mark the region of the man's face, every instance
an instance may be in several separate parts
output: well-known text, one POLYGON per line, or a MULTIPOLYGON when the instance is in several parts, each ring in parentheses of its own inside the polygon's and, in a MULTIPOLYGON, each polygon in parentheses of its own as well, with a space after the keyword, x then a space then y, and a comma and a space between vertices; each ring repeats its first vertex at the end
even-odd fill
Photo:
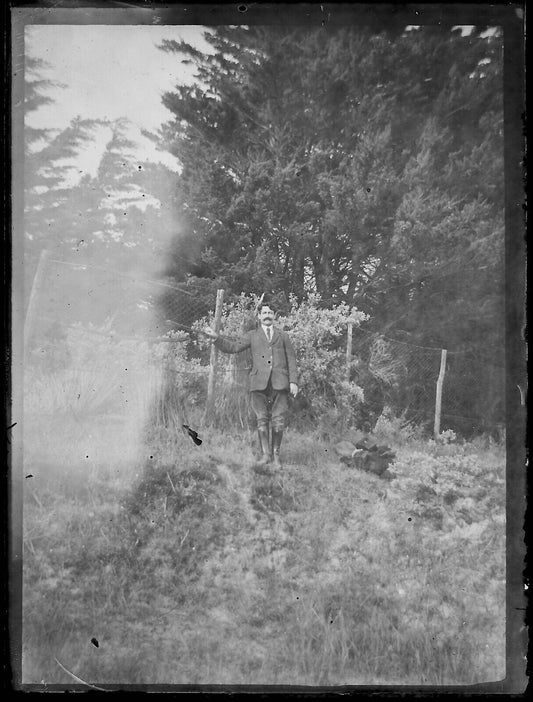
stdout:
POLYGON ((262 325, 268 326, 272 325, 274 320, 274 312, 269 306, 265 305, 261 309, 259 315, 260 320, 262 325))

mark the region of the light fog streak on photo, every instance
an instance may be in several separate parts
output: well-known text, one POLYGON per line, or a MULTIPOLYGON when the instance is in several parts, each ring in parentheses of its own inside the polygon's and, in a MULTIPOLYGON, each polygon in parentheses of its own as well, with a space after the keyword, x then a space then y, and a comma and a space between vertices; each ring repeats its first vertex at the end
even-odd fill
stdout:
POLYGON ((132 479, 131 467, 143 454, 146 427, 162 384, 162 347, 154 344, 168 330, 158 318, 158 303, 163 286, 164 260, 172 239, 180 232, 173 208, 172 181, 180 165, 169 153, 157 149, 154 133, 169 115, 161 104, 161 92, 180 81, 190 81, 190 72, 171 61, 156 47, 163 39, 200 38, 200 28, 137 28, 129 26, 28 25, 25 34, 25 104, 24 257, 26 382, 24 387, 25 469, 39 478, 52 473, 81 485, 90 471, 106 471, 122 482, 132 479))

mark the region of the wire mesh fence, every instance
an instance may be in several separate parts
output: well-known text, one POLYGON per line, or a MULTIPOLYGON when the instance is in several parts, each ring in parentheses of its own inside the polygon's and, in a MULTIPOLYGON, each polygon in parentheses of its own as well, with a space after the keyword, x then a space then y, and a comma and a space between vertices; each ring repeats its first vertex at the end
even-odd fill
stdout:
POLYGON ((46 255, 41 260, 27 301, 25 331, 25 410, 30 413, 51 414, 67 412, 116 416, 137 415, 150 416, 163 423, 188 421, 187 397, 193 400, 196 392, 199 404, 203 402, 202 391, 208 374, 209 350, 206 344, 199 344, 191 326, 205 314, 210 295, 204 295, 201 301, 184 288, 165 280, 154 280, 138 274, 121 273, 104 267, 60 260, 46 255))
MULTIPOLYGON (((360 335, 353 343, 354 354, 366 359, 366 377, 361 379, 366 388, 365 402, 379 414, 386 405, 416 424, 433 425, 436 411, 436 389, 442 358, 442 349, 427 347, 388 338, 378 333, 358 330, 354 333, 360 335)), ((505 425, 505 367, 481 359, 478 351, 461 351, 447 350, 443 373, 442 394, 440 412, 440 430, 452 429, 463 434, 483 432, 501 432, 505 425)))
POLYGON ((74 324, 80 324, 96 329, 101 328, 105 334, 113 333, 117 337, 148 338, 159 339, 171 330, 183 329, 189 331, 194 321, 207 313, 210 302, 205 295, 201 301, 183 287, 161 279, 156 280, 140 275, 116 272, 103 267, 59 260, 47 257, 39 282, 38 303, 38 312, 32 324, 31 336, 39 337, 46 333, 54 322, 64 327, 74 324))
MULTIPOLYGON (((195 294, 186 286, 133 273, 119 272, 100 266, 60 260, 46 255, 42 260, 27 301, 25 338, 26 406, 29 411, 52 414, 61 411, 78 411, 119 415, 136 411, 160 424, 187 424, 205 414, 210 381, 214 388, 213 409, 216 416, 244 428, 253 425, 248 389, 252 360, 250 350, 218 358, 214 367, 210 341, 201 333, 202 324, 214 322, 216 291, 195 294)), ((351 352, 338 371, 364 390, 364 403, 369 424, 373 424, 386 407, 413 423, 434 426, 436 391, 441 362, 441 349, 410 344, 355 326, 349 342, 351 352)), ((464 434, 493 431, 504 426, 504 368, 481 360, 478 353, 448 351, 442 388, 441 429, 453 429, 464 434)), ((248 307, 243 309, 239 324, 222 328, 232 339, 256 327, 257 319, 248 307)), ((226 295, 226 305, 238 305, 239 297, 226 295)), ((338 338, 340 346, 348 344, 348 322, 345 336, 338 338)))

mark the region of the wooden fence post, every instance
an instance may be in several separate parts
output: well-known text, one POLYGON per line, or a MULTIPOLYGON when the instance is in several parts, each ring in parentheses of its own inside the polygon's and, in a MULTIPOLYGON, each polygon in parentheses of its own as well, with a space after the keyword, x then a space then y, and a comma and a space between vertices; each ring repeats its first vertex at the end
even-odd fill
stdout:
POLYGON ((348 382, 350 379, 350 371, 352 359, 352 346, 353 326, 353 322, 349 321, 348 323, 347 332, 346 360, 346 375, 348 382))
POLYGON ((34 330, 34 324, 36 315, 39 293, 42 287, 42 283, 48 260, 50 253, 47 249, 43 249, 40 255, 35 274, 33 279, 32 286, 24 320, 24 330, 23 334, 24 340, 24 357, 27 359, 29 348, 29 344, 31 336, 34 330))
MULTIPOLYGON (((217 368, 218 350, 214 343, 211 345, 210 358, 210 368, 209 373, 206 405, 205 414, 205 420, 207 424, 212 420, 214 405, 215 389, 215 385, 217 368)), ((217 291, 214 318, 214 331, 218 333, 220 328, 224 295, 224 289, 218 289, 217 291)))
POLYGON ((441 349, 441 358, 439 374, 437 381, 436 388, 435 418, 434 423, 434 438, 438 439, 440 432, 441 404, 442 406, 442 388, 445 374, 447 351, 446 349, 441 349))

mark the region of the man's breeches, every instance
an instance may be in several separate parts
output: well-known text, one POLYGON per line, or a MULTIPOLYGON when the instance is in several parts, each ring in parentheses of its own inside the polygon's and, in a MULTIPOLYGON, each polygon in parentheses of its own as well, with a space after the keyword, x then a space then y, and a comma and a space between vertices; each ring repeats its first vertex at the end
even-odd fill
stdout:
POLYGON ((283 431, 285 427, 286 417, 288 409, 288 390, 273 390, 270 379, 267 388, 263 391, 251 391, 251 397, 252 407, 256 415, 258 427, 267 426, 270 420, 273 429, 277 431, 283 431))

